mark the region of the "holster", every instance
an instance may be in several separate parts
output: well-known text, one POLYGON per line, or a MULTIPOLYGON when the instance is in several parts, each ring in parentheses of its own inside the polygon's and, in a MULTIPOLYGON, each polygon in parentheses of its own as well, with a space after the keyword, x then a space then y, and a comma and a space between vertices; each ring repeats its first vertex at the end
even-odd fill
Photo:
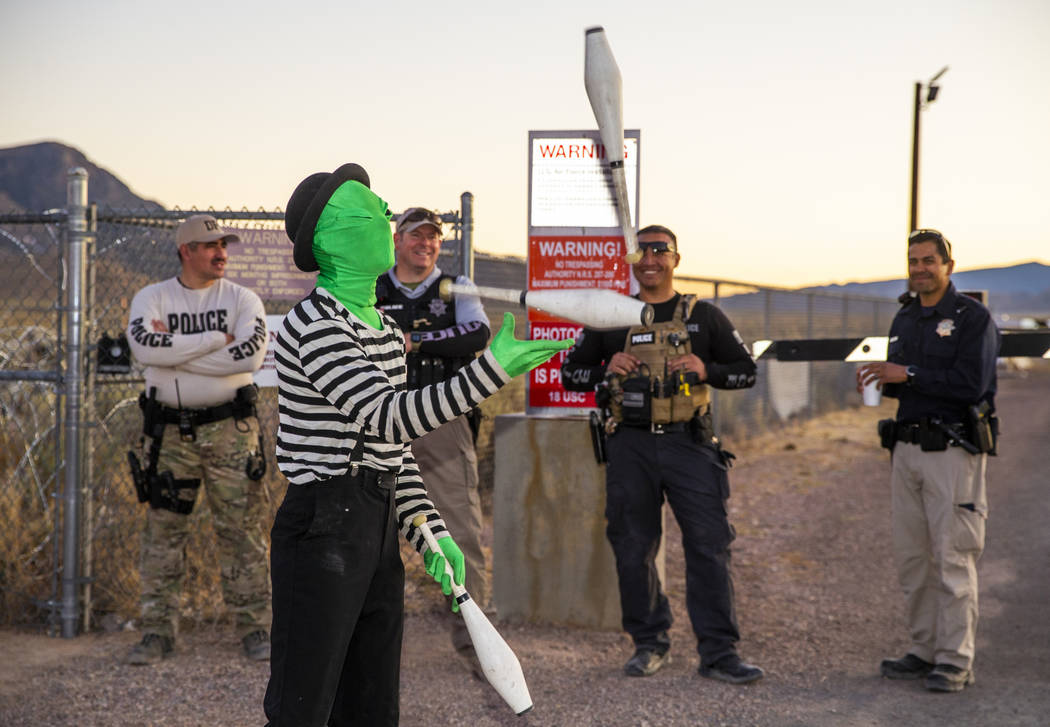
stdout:
POLYGON ((188 500, 178 498, 178 490, 185 488, 197 489, 201 480, 175 480, 170 470, 157 473, 158 462, 166 423, 163 406, 155 398, 156 388, 152 386, 148 397, 141 397, 140 404, 143 414, 143 435, 150 438, 146 467, 142 467, 137 455, 131 450, 127 454, 133 481, 139 502, 149 502, 151 509, 164 509, 180 514, 188 514, 192 512, 196 498, 188 500))
POLYGON ((256 481, 260 481, 267 471, 267 461, 265 455, 265 440, 260 427, 258 438, 258 447, 256 451, 249 453, 245 469, 246 476, 251 480, 256 481))
POLYGON ((592 446, 596 462, 599 465, 607 462, 606 441, 606 431, 604 422, 597 412, 591 411, 589 417, 589 422, 592 446))
POLYGON ((891 418, 887 419, 878 420, 877 427, 881 447, 893 452, 897 439, 896 437, 897 423, 895 419, 891 418))
POLYGON ((979 404, 968 407, 968 428, 970 433, 971 441, 979 452, 995 455, 998 431, 998 420, 991 412, 991 408, 988 401, 983 401, 979 404))
MULTIPOLYGON (((240 420, 257 416, 258 387, 255 383, 237 388, 233 402, 233 415, 235 419, 240 420)), ((267 471, 267 466, 265 441, 261 426, 259 430, 257 450, 249 454, 245 468, 246 477, 254 481, 260 481, 267 471)))
POLYGON ((716 440, 713 425, 712 417, 709 410, 705 412, 696 414, 689 420, 688 427, 694 442, 701 444, 705 444, 716 440))
POLYGON ((925 452, 934 451, 943 451, 947 449, 948 445, 948 440, 942 424, 938 419, 924 417, 919 420, 919 445, 921 450, 925 452))
POLYGON ((729 469, 736 458, 735 454, 728 450, 724 449, 713 428, 713 419, 709 409, 702 413, 698 412, 688 421, 688 430, 692 439, 696 443, 714 450, 717 454, 724 468, 729 469))
POLYGON ((147 460, 143 468, 135 451, 128 451, 127 457, 137 497, 140 503, 152 502, 152 490, 165 426, 165 422, 161 414, 163 408, 156 400, 156 387, 151 387, 148 397, 140 396, 140 407, 143 413, 143 436, 139 445, 144 444, 145 437, 150 437, 150 445, 147 455, 147 460))
POLYGON ((128 451, 127 455, 133 483, 137 496, 138 502, 143 503, 150 500, 149 476, 146 470, 142 468, 139 460, 134 451, 128 451))
POLYGON ((235 397, 233 401, 233 417, 238 420, 247 418, 257 416, 258 386, 253 383, 238 388, 235 393, 235 397))
POLYGON ((179 514, 187 515, 191 513, 194 507, 196 498, 187 500, 178 497, 178 490, 183 489, 199 489, 200 479, 175 480, 171 471, 167 470, 156 475, 152 480, 150 487, 150 507, 154 509, 164 509, 179 514))

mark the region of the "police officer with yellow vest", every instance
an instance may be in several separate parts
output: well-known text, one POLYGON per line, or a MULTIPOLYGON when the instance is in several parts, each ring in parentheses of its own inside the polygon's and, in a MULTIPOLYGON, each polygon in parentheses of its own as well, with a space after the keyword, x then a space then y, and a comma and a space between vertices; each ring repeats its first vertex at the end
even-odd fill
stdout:
POLYGON ((640 287, 639 298, 655 307, 654 324, 610 331, 584 330, 562 365, 563 386, 572 391, 597 391, 599 406, 612 414, 607 422, 606 512, 607 534, 615 555, 624 628, 634 641, 636 651, 624 667, 628 676, 650 676, 666 663, 670 646, 671 611, 657 574, 655 559, 662 533, 661 508, 666 497, 681 527, 686 563, 686 601, 700 656, 700 675, 741 685, 763 677, 762 669, 742 662, 735 647, 739 639, 730 569, 730 545, 735 535, 727 514, 729 452, 723 451, 711 427, 708 386, 724 389, 743 389, 755 385, 756 364, 729 319, 715 306, 675 292, 672 273, 680 262, 675 234, 665 226, 651 225, 639 231, 638 244, 644 255, 631 269, 640 287))

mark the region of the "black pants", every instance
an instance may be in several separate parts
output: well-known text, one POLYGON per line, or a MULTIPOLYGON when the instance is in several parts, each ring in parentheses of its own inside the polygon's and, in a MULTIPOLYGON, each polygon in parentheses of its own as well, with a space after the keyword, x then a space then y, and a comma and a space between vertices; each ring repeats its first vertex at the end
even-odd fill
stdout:
POLYGON ((404 572, 399 552, 394 502, 394 475, 363 469, 356 477, 345 476, 307 485, 290 485, 272 527, 271 568, 273 587, 273 612, 271 672, 263 704, 271 727, 306 727, 398 724, 400 667, 404 606, 404 572))
POLYGON ((608 439, 606 530, 616 558, 624 630, 630 634, 636 646, 665 651, 670 645, 668 631, 673 623, 668 601, 662 590, 654 563, 661 536, 661 510, 665 496, 681 528, 686 565, 686 603, 702 663, 709 664, 735 651, 739 635, 735 613, 729 546, 735 536, 725 508, 730 489, 726 469, 715 450, 695 443, 688 432, 651 433, 647 430, 622 427, 608 439))

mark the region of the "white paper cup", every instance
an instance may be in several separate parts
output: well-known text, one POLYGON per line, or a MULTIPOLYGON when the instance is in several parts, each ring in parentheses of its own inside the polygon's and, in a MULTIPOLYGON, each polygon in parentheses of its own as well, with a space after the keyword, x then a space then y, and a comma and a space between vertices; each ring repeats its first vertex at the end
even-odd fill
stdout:
POLYGON ((879 378, 874 378, 866 384, 863 389, 863 401, 866 406, 877 406, 881 405, 882 391, 878 388, 879 378))

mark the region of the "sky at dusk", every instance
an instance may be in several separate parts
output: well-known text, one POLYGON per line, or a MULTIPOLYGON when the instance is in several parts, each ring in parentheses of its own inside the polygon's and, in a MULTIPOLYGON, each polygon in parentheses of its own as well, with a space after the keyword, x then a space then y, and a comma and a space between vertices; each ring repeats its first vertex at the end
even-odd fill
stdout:
POLYGON ((1045 0, 948 0, 689 2, 423 2, 205 3, 99 2, 90 8, 65 0, 4 3, 0 10, 0 148, 50 139, 74 146, 129 184, 135 192, 169 206, 281 208, 301 178, 352 160, 367 167, 375 190, 396 210, 420 204, 445 211, 457 208, 462 191, 475 194, 476 248, 496 254, 526 254, 528 131, 590 129, 596 126, 583 85, 584 30, 604 25, 623 77, 624 127, 640 130, 640 224, 662 223, 678 233, 684 274, 790 286, 903 276, 908 222, 914 85, 947 66, 936 101, 922 112, 919 226, 940 228, 952 241, 959 271, 1050 258, 1050 3, 1045 0))

